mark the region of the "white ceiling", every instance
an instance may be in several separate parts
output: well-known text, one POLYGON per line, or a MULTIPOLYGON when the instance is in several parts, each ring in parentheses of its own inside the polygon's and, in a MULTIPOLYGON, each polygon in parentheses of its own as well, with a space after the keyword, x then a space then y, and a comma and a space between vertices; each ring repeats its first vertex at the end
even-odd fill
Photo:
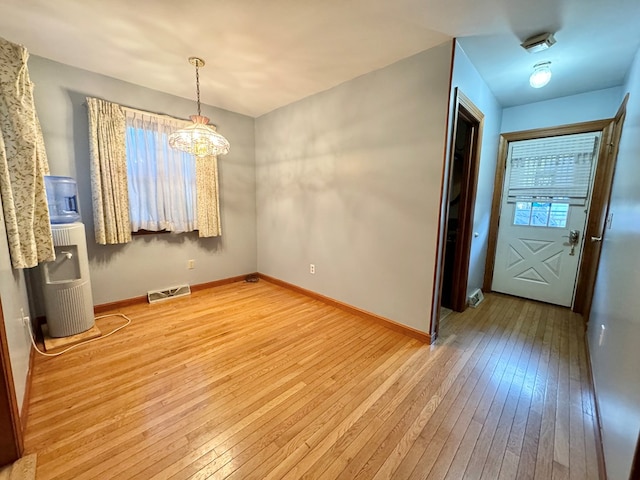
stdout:
POLYGON ((640 0, 251 0, 55 0, 0 0, 0 37, 25 45, 32 54, 186 98, 195 98, 194 70, 186 58, 197 54, 208 63, 201 71, 202 102, 255 117, 439 44, 453 37, 462 37, 461 44, 504 107, 620 84, 640 43, 640 0), (557 31, 558 44, 546 53, 530 55, 518 46, 525 37, 547 30, 557 31), (551 59, 554 76, 549 86, 536 92, 528 86, 528 77, 534 62, 551 59))

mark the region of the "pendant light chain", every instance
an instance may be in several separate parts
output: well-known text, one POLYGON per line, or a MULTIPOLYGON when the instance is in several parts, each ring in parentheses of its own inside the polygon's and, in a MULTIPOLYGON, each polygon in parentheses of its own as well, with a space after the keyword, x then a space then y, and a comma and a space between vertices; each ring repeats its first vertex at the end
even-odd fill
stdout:
POLYGON ((202 115, 201 114, 200 97, 200 90, 199 73, 199 69, 200 61, 196 60, 195 65, 196 71, 196 75, 197 95, 197 104, 198 116, 202 115))
POLYGON ((223 136, 215 131, 215 126, 208 125, 210 119, 201 115, 200 87, 199 68, 205 65, 204 60, 198 57, 193 56, 188 58, 189 63, 195 67, 196 73, 197 115, 191 115, 190 118, 193 123, 178 130, 169 135, 168 142, 170 147, 198 157, 207 157, 227 154, 230 148, 229 141, 223 136))

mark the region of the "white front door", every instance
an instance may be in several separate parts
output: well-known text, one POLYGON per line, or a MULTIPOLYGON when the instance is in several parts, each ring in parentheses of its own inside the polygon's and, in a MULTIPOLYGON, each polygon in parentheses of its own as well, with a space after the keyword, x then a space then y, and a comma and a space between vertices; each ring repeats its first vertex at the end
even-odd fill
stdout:
MULTIPOLYGON (((536 139, 511 143, 506 168, 496 252, 492 290, 504 293, 564 306, 572 306, 587 216, 588 194, 583 199, 560 196, 552 191, 545 192, 549 197, 531 195, 531 189, 526 197, 515 197, 512 170, 513 149, 526 142, 536 142, 536 139), (570 237, 572 231, 577 232, 578 240, 572 244, 570 237)), ((590 163, 588 174, 590 183, 597 150, 596 142, 593 159, 590 163)), ((537 174, 541 179, 544 174, 537 174)), ((546 176, 543 180, 548 183, 546 176)))

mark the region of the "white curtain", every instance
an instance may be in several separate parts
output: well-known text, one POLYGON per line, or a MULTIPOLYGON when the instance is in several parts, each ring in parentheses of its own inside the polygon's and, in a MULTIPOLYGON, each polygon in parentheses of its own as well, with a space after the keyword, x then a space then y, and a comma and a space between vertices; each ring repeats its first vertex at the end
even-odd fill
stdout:
POLYGON ((200 238, 221 235, 218 186, 217 157, 209 157, 196 160, 193 156, 168 147, 168 135, 190 123, 175 118, 132 109, 99 99, 88 98, 92 165, 92 184, 97 243, 124 243, 131 240, 131 233, 143 230, 153 231, 188 232, 198 230, 200 238))
POLYGON ((183 152, 168 147, 168 136, 174 131, 185 126, 186 122, 167 117, 125 108, 127 125, 126 140, 130 206, 131 228, 134 233, 142 229, 152 231, 164 230, 178 233, 194 231, 198 228, 196 198, 197 200, 196 169, 194 157, 183 152))
POLYGON ((96 242, 100 244, 118 244, 131 242, 131 233, 129 221, 129 205, 127 181, 127 163, 125 147, 125 120, 124 113, 119 105, 96 98, 87 98, 89 121, 90 155, 92 197, 96 242))
POLYGON ((43 176, 48 174, 48 164, 41 131, 34 105, 32 85, 27 68, 28 53, 25 48, 0 38, 0 192, 12 266, 14 268, 27 268, 36 266, 39 262, 55 260, 55 257, 43 176))

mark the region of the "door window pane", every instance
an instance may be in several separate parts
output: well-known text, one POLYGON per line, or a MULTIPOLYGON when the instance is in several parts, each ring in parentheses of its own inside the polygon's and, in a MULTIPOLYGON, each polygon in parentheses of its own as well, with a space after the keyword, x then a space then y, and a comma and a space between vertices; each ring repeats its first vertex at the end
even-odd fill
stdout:
POLYGON ((516 206, 514 215, 513 224, 523 226, 534 226, 560 228, 566 227, 569 210, 569 203, 535 202, 516 202, 516 206))
POLYGON ((531 207, 531 202, 516 202, 516 208, 515 212, 514 225, 530 225, 531 207))
POLYGON ((566 227, 569 209, 569 204, 553 203, 551 207, 549 218, 549 226, 552 227, 564 228, 566 227))
POLYGON ((531 226, 547 226, 549 217, 550 204, 546 203, 533 202, 532 205, 531 226))

